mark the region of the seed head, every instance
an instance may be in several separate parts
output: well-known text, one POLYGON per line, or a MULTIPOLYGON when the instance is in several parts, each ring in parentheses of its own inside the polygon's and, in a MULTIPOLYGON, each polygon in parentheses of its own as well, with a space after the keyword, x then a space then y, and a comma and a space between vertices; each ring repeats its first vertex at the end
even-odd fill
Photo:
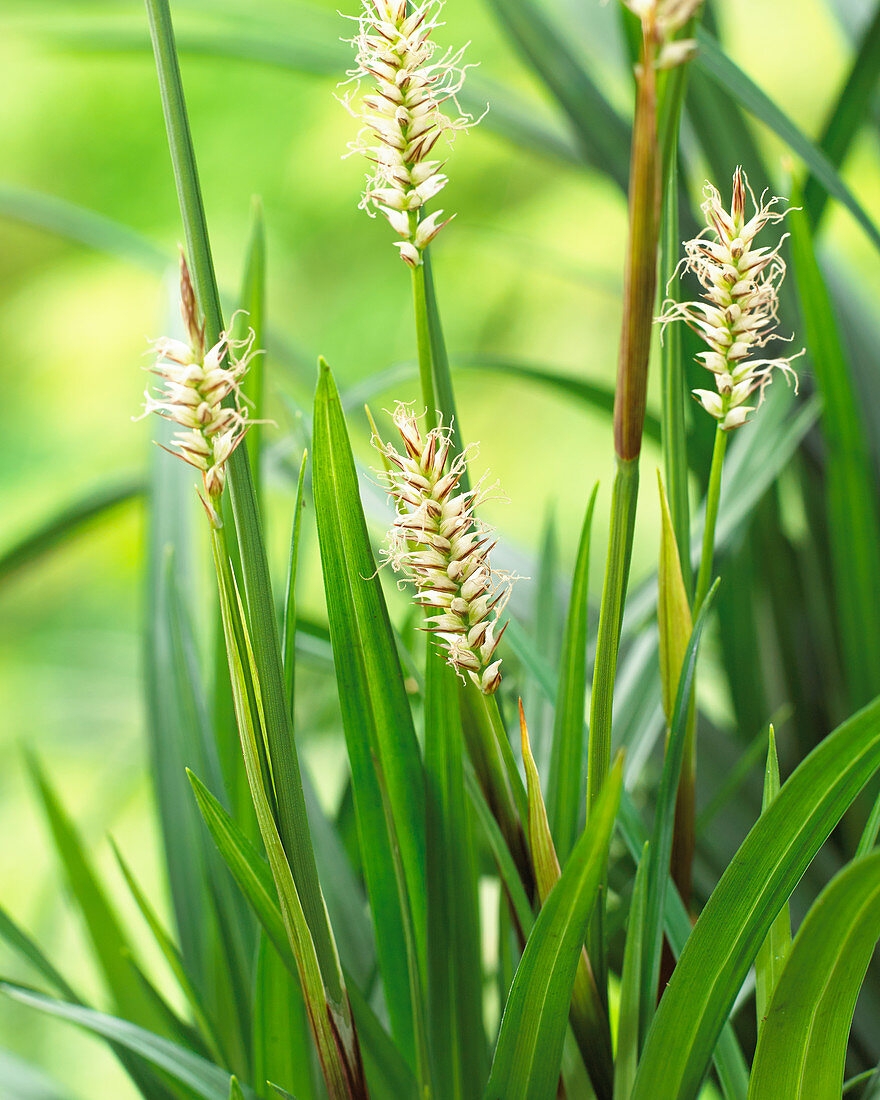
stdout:
POLYGON ((780 251, 784 235, 773 246, 754 247, 755 238, 765 226, 780 222, 788 211, 775 209, 781 198, 757 201, 741 168, 734 172, 730 211, 724 209, 719 192, 711 183, 706 183, 703 209, 708 227, 696 238, 684 244, 686 255, 681 264, 696 275, 703 289, 701 301, 680 303, 668 299, 659 320, 663 325, 683 319, 710 348, 696 356, 714 376, 716 391, 697 389, 692 393, 726 431, 741 426, 756 406, 744 404, 757 390, 760 402, 775 367, 797 383, 797 377, 791 365, 795 357, 753 358, 754 351, 779 338, 775 331, 778 320, 778 290, 786 270, 780 251), (746 221, 746 192, 754 208, 754 215, 746 221))
POLYGON ((492 568, 488 557, 495 544, 494 531, 475 517, 474 511, 491 493, 482 480, 471 490, 460 492, 460 482, 466 463, 466 454, 456 455, 446 469, 451 452, 451 428, 441 424, 422 437, 418 418, 409 406, 399 402, 392 416, 403 443, 403 452, 373 436, 373 444, 387 460, 389 471, 382 475, 399 512, 388 535, 389 548, 382 553, 395 571, 403 571, 416 587, 416 602, 436 613, 426 616, 427 629, 445 649, 447 661, 463 679, 466 675, 486 694, 495 693, 501 681, 500 662, 493 657, 506 625, 499 628, 499 618, 508 600, 515 577, 492 568))
POLYGON ((395 243, 403 260, 411 267, 420 266, 422 252, 451 218, 441 221, 442 209, 422 218, 422 206, 437 195, 447 183, 442 161, 431 156, 444 130, 449 136, 474 124, 474 120, 460 109, 456 97, 462 86, 466 69, 463 58, 466 47, 435 57, 436 46, 430 36, 438 26, 443 0, 425 0, 407 14, 407 0, 363 0, 363 11, 357 19, 359 30, 352 42, 356 49, 356 66, 347 76, 357 87, 342 98, 343 105, 364 124, 356 140, 349 145, 350 152, 360 153, 375 165, 359 205, 372 216, 380 211, 402 239, 395 243), (362 78, 375 82, 370 92, 354 103, 362 78), (446 115, 441 107, 450 102, 455 115, 446 115))
POLYGON ((240 389, 240 383, 254 355, 252 331, 244 341, 232 341, 225 332, 211 349, 204 351, 204 320, 199 318, 196 302, 185 258, 181 255, 181 306, 189 343, 164 337, 153 343, 156 359, 151 371, 165 382, 156 396, 145 390, 145 407, 141 419, 154 412, 180 426, 166 449, 202 472, 204 492, 199 496, 214 527, 222 526, 217 505, 225 483, 225 464, 242 440, 249 426, 247 410, 240 389), (232 403, 224 406, 223 401, 232 395, 232 403))

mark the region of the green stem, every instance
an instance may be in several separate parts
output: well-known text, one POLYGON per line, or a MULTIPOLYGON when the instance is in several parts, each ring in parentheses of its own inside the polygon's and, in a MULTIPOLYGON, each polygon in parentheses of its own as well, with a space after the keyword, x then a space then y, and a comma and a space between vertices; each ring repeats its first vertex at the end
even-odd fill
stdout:
POLYGON ((626 461, 618 459, 612 496, 609 544, 600 610, 590 712, 587 783, 587 806, 589 815, 597 799, 610 767, 612 702, 625 600, 631 557, 639 478, 638 459, 626 461))
MULTIPOLYGON (((673 324, 666 327, 661 348, 661 423, 665 479, 673 528, 676 539, 685 590, 690 595, 693 590, 693 571, 690 554, 690 527, 685 406, 686 391, 682 358, 680 326, 673 324)), ((674 295, 677 290, 677 280, 671 279, 677 266, 680 247, 678 213, 678 180, 677 163, 673 157, 670 164, 666 187, 661 235, 661 285, 670 288, 666 293, 674 295)))
POLYGON ((722 472, 728 433, 719 426, 716 431, 707 496, 701 555, 693 609, 694 619, 698 615, 710 586, 713 566, 715 534, 720 501, 722 472))
POLYGON ((425 269, 422 264, 412 269, 413 304, 416 330, 419 371, 422 399, 426 406, 426 420, 429 430, 437 425, 437 403, 434 382, 433 355, 427 299, 425 269))

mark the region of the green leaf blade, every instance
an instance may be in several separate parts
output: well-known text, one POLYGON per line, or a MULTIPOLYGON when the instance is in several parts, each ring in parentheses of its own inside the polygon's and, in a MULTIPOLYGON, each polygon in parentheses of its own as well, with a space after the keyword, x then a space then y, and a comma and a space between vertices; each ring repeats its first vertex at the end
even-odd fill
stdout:
POLYGON ((591 814, 589 825, 572 852, 565 870, 542 908, 529 937, 505 1007, 489 1081, 485 1094, 486 1100, 544 1100, 555 1093, 572 990, 586 928, 603 875, 622 784, 622 763, 617 761, 591 814))
POLYGON ((395 1038, 415 1056, 422 1005, 414 993, 425 956, 425 826, 422 801, 424 776, 395 642, 370 545, 360 500, 356 472, 337 390, 328 366, 322 362, 315 402, 314 431, 314 498, 331 636, 354 793, 361 850, 370 853, 365 869, 383 981, 395 1038))
POLYGON ((750 1083, 749 1100, 805 1100, 841 1095, 850 1025, 858 994, 880 933, 880 852, 848 864, 829 884, 811 908, 796 937, 772 998, 758 1042, 750 1083))
POLYGON ((827 737, 794 772, 768 810, 754 826, 714 890, 687 943, 649 1031, 633 1093, 633 1100, 690 1100, 695 1097, 734 998, 772 922, 817 851, 863 786, 880 766, 880 700, 876 700, 827 737))
POLYGON ((593 490, 585 513, 578 550, 560 660, 560 675, 556 706, 547 795, 548 813, 557 856, 563 867, 574 844, 578 831, 579 817, 583 804, 583 771, 585 714, 588 671, 587 665, 589 570, 592 520, 598 489, 598 483, 593 490))

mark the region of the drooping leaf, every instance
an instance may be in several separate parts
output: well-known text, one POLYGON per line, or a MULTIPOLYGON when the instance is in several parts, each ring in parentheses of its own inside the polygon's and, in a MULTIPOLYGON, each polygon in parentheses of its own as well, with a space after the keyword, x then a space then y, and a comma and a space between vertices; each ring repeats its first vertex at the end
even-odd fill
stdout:
POLYGON ((530 0, 490 0, 490 4, 500 23, 520 52, 558 102, 573 127, 585 159, 606 174, 625 192, 628 178, 627 152, 631 143, 627 125, 617 114, 572 50, 568 41, 552 23, 543 10, 530 0))
MULTIPOLYGON (((228 1100, 230 1084, 230 1073, 178 1045, 128 1021, 80 1006, 65 1003, 8 982, 1 982, 0 991, 17 1001, 47 1014, 69 1021, 126 1049, 144 1059, 205 1100, 228 1100)), ((247 1100, 255 1100, 249 1088, 244 1094, 247 1100)))
MULTIPOLYGON (((867 114, 880 75, 880 6, 875 11, 873 19, 867 24, 842 90, 827 118, 818 144, 831 163, 839 170, 867 114)), ((804 186, 804 207, 813 226, 819 227, 830 192, 817 178, 810 176, 804 186)))
POLYGON ((880 232, 874 222, 846 185, 827 156, 797 128, 785 114, 723 51, 715 38, 705 28, 699 28, 697 35, 700 50, 694 63, 714 80, 742 106, 775 132, 800 157, 826 190, 845 206, 865 231, 876 247, 880 249, 880 232))

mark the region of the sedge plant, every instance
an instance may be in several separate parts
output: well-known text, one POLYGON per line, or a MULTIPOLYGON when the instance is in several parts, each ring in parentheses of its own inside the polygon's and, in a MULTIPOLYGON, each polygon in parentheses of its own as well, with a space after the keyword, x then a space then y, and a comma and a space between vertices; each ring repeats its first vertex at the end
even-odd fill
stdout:
MULTIPOLYGON (((120 853, 122 875, 175 985, 166 990, 116 908, 38 758, 29 760, 40 800, 109 995, 102 1011, 85 1000, 11 915, 0 909, 0 937, 35 971, 37 982, 3 981, 8 998, 101 1036, 144 1100, 322 1100, 687 1100, 719 1091, 729 1100, 838 1097, 866 1042, 849 1039, 854 1007, 879 935, 878 811, 853 818, 851 807, 880 769, 880 700, 853 694, 872 682, 872 655, 846 641, 859 667, 836 690, 849 704, 788 768, 769 711, 731 691, 735 718, 757 711, 764 729, 741 728, 740 760, 700 817, 708 780, 695 769, 697 733, 713 760, 720 744, 695 686, 718 677, 699 654, 707 632, 726 653, 743 593, 724 595, 783 488, 811 508, 815 492, 846 532, 875 530, 874 477, 866 430, 847 449, 840 426, 857 422, 848 366, 831 313, 812 238, 822 209, 806 214, 752 192, 736 147, 696 215, 677 142, 683 110, 710 163, 719 149, 700 112, 708 100, 700 58, 736 88, 744 86, 712 35, 713 19, 696 0, 626 0, 617 13, 633 67, 632 128, 610 106, 545 6, 518 0, 488 6, 579 135, 578 162, 596 165, 628 198, 617 378, 613 396, 545 372, 543 382, 612 412, 615 467, 601 601, 590 603, 593 514, 604 499, 590 472, 571 466, 572 493, 586 503, 573 573, 561 582, 551 552, 539 562, 538 630, 524 611, 529 581, 503 566, 510 544, 484 517, 501 491, 490 473, 470 477, 478 446, 462 432, 430 253, 458 231, 448 211, 463 136, 477 124, 464 49, 447 44, 441 0, 361 0, 341 101, 360 126, 349 147, 370 164, 360 207, 393 232, 397 257, 379 241, 368 261, 411 281, 413 370, 367 432, 323 358, 291 493, 290 553, 282 576, 265 549, 279 497, 269 490, 273 345, 265 325, 265 236, 257 209, 239 311, 226 310, 218 289, 169 0, 146 0, 185 243, 177 295, 183 327, 157 342, 144 415, 158 413, 148 640, 150 731, 171 901, 169 922, 120 853), (629 590, 643 437, 652 432, 665 448, 656 577, 629 590), (341 800, 333 809, 316 793, 308 745, 314 700, 297 665, 315 660, 344 754, 341 800), (774 370, 793 378, 792 359, 772 346, 793 313, 779 291, 790 263, 825 408, 775 386, 757 411, 774 370), (837 873, 816 883, 794 938, 788 899, 848 811, 856 841, 833 839, 837 873), (713 846, 715 805, 747 803, 749 774, 766 754, 763 795, 725 854, 713 846), (188 565, 205 546, 179 523, 190 510, 208 533, 212 626, 192 613, 188 565), (325 617, 299 605, 297 582, 313 506, 325 617), (754 966, 757 1042, 736 1024, 754 966), (663 359, 660 424, 647 406, 652 358, 663 359), (701 489, 704 521, 691 532, 688 477, 701 489), (679 266, 700 296, 662 282, 679 266), (829 485, 810 477, 817 452, 828 463, 829 485), (697 416, 715 420, 715 445, 707 448, 697 416), (678 257, 678 219, 695 225, 678 257), (835 376, 818 364, 820 350, 842 367, 835 376), (792 224, 792 260, 778 222, 792 224), (199 653, 217 643, 211 671, 199 653)), ((835 529, 828 555, 819 536, 797 552, 852 612, 880 575, 870 546, 848 550, 835 529)), ((557 154, 562 140, 521 119, 518 134, 557 154)), ((746 134, 733 92, 715 126, 746 134)), ((0 1085, 17 1100, 25 1091, 0 1058, 0 1085)), ((754 629, 780 613, 773 588, 754 629)), ((772 638, 780 652, 792 640, 781 617, 772 638)), ((734 648, 760 672, 755 645, 734 648)), ((805 713, 792 688, 795 722, 805 713)))

